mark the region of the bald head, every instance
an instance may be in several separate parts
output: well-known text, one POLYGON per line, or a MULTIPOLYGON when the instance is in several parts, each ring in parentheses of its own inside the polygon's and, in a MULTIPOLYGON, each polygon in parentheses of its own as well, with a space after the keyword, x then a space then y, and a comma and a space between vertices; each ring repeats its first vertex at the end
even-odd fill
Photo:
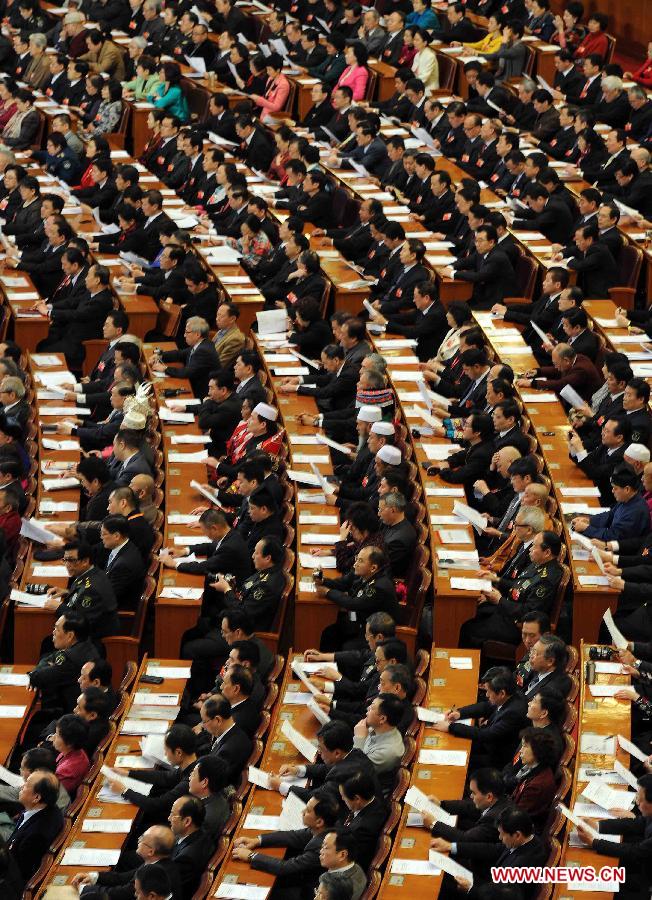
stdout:
POLYGON ((502 476, 507 477, 509 466, 516 460, 521 458, 521 452, 516 448, 511 446, 507 446, 500 449, 496 454, 496 467, 498 471, 502 476))
POLYGON ((163 857, 171 855, 175 840, 172 830, 168 827, 160 825, 152 826, 145 831, 142 837, 150 844, 154 855, 158 857, 163 857))
POLYGON ((137 474, 132 479, 129 486, 136 496, 141 504, 147 505, 153 501, 155 486, 154 480, 151 475, 143 474, 137 474))

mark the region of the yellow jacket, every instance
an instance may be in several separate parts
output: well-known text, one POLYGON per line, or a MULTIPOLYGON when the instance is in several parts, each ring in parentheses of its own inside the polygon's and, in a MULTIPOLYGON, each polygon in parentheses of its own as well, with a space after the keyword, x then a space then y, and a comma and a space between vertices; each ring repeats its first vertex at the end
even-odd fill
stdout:
POLYGON ((502 36, 500 32, 493 34, 487 34, 484 38, 476 42, 463 43, 463 47, 485 54, 494 53, 498 51, 502 43, 502 36))

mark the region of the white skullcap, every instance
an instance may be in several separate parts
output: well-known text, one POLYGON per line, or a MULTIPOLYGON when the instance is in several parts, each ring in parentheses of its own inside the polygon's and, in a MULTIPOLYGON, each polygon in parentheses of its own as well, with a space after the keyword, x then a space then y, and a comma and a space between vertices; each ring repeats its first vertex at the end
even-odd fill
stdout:
POLYGON ((278 410, 269 404, 260 401, 254 408, 253 411, 256 415, 269 421, 274 422, 278 419, 278 410))
POLYGON ((378 421, 372 425, 371 430, 372 433, 383 436, 391 436, 395 434, 395 430, 392 423, 382 421, 378 421))
POLYGON ((364 405, 359 408, 357 420, 370 423, 375 423, 380 421, 382 417, 382 411, 379 407, 364 405))
POLYGON ((402 460, 402 456, 401 452, 397 447, 385 445, 377 452, 377 458, 390 465, 396 466, 400 464, 402 460))
POLYGON ((628 446, 624 455, 637 462, 642 463, 649 463, 651 458, 650 450, 645 445, 638 443, 633 443, 628 446))

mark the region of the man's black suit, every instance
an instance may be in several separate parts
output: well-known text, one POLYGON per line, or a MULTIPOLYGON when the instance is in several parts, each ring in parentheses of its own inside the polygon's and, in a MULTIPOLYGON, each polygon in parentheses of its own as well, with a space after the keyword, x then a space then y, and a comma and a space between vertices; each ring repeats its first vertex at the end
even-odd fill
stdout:
POLYGON ((518 736, 523 727, 527 726, 527 706, 521 695, 512 695, 499 709, 486 701, 464 706, 459 709, 460 718, 486 719, 485 725, 467 725, 456 722, 450 723, 449 732, 454 735, 471 739, 473 743, 471 753, 485 764, 501 769, 511 760, 518 744, 518 736))
POLYGON ((275 153, 275 149, 273 144, 267 136, 265 132, 260 129, 255 128, 249 143, 241 142, 238 148, 234 148, 234 153, 242 159, 248 167, 264 173, 269 169, 275 153))
POLYGON ((522 691, 527 701, 543 690, 547 691, 552 690, 566 697, 570 691, 573 683, 571 678, 564 669, 554 670, 540 681, 537 673, 531 670, 523 679, 522 691))
POLYGON ((38 869, 44 856, 63 826, 63 820, 62 811, 56 806, 41 809, 22 823, 22 814, 18 820, 17 824, 8 841, 8 849, 17 864, 24 882, 28 882, 38 869))
POLYGON ((167 366, 165 370, 166 375, 174 378, 189 379, 195 396, 202 397, 207 396, 209 373, 220 368, 219 357, 212 341, 208 338, 204 338, 192 348, 188 347, 180 350, 164 352, 161 357, 163 362, 182 362, 182 367, 167 366))
POLYGON ((455 263, 456 279, 473 282, 473 293, 469 302, 472 307, 479 309, 489 309, 496 303, 502 303, 506 296, 515 296, 516 286, 515 274, 507 256, 500 250, 495 248, 483 256, 475 252, 470 256, 455 263))
POLYGON ((498 831, 498 820, 502 812, 511 807, 511 802, 506 796, 496 801, 493 806, 480 813, 470 800, 444 801, 441 806, 446 812, 458 816, 458 826, 452 826, 439 822, 435 823, 431 830, 432 835, 456 844, 455 860, 471 870, 476 878, 488 878, 491 866, 500 855, 502 848, 499 842, 498 831), (468 823, 469 827, 460 827, 460 822, 468 823))
POLYGON ((176 842, 172 851, 171 858, 177 871, 181 886, 181 892, 178 896, 180 900, 192 900, 214 848, 217 836, 211 835, 200 829, 185 837, 181 843, 176 842))
POLYGON ((251 754, 253 743, 249 736, 236 724, 218 740, 212 742, 210 754, 216 756, 224 761, 228 767, 229 779, 230 784, 238 784, 243 770, 251 754))
POLYGON ((369 775, 377 782, 374 765, 361 749, 353 748, 345 757, 329 766, 321 762, 306 765, 306 774, 310 780, 310 787, 303 788, 295 787, 290 788, 291 792, 295 793, 305 802, 319 790, 327 791, 340 803, 339 785, 358 772, 362 772, 369 775))
POLYGON ((349 814, 344 820, 344 826, 348 832, 354 835, 356 843, 356 860, 363 869, 367 870, 376 851, 378 840, 386 821, 388 813, 387 805, 380 795, 376 795, 372 801, 355 815, 349 814))
POLYGON ((45 349, 51 352, 63 352, 69 365, 77 369, 81 367, 85 354, 83 341, 101 337, 103 324, 109 311, 113 308, 113 298, 109 289, 103 289, 92 296, 88 290, 75 309, 64 309, 52 308, 52 322, 56 332, 39 344, 39 348, 45 349))
POLYGON ((512 225, 513 229, 533 230, 541 232, 550 242, 565 245, 572 237, 573 220, 569 208, 563 203, 557 203, 549 199, 541 213, 523 211, 522 218, 515 219, 512 225))
POLYGON ((319 858, 319 853, 324 837, 323 833, 315 835, 308 829, 298 829, 291 831, 265 832, 259 836, 261 850, 268 847, 285 847, 289 852, 283 859, 266 853, 256 853, 250 864, 253 869, 276 875, 275 890, 280 896, 284 896, 284 891, 292 892, 287 895, 292 895, 299 889, 301 900, 311 900, 322 869, 319 858))
POLYGON ((618 270, 614 259, 606 246, 598 241, 591 244, 585 252, 579 253, 569 261, 568 267, 578 273, 577 282, 583 291, 586 299, 604 299, 609 297, 608 289, 614 285, 618 270))
POLYGON ((429 308, 422 312, 417 310, 399 314, 388 319, 388 330, 392 333, 399 334, 409 338, 416 338, 417 342, 416 352, 420 361, 424 362, 434 356, 447 332, 448 328, 445 311, 439 302, 435 301, 429 308))

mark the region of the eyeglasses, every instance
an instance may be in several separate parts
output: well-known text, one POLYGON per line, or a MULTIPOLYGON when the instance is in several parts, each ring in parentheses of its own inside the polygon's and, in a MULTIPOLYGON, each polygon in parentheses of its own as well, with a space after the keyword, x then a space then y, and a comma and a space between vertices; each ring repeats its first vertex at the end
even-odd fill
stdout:
POLYGON ((79 559, 75 558, 67 557, 63 556, 63 562, 66 564, 70 564, 79 562, 79 559))

